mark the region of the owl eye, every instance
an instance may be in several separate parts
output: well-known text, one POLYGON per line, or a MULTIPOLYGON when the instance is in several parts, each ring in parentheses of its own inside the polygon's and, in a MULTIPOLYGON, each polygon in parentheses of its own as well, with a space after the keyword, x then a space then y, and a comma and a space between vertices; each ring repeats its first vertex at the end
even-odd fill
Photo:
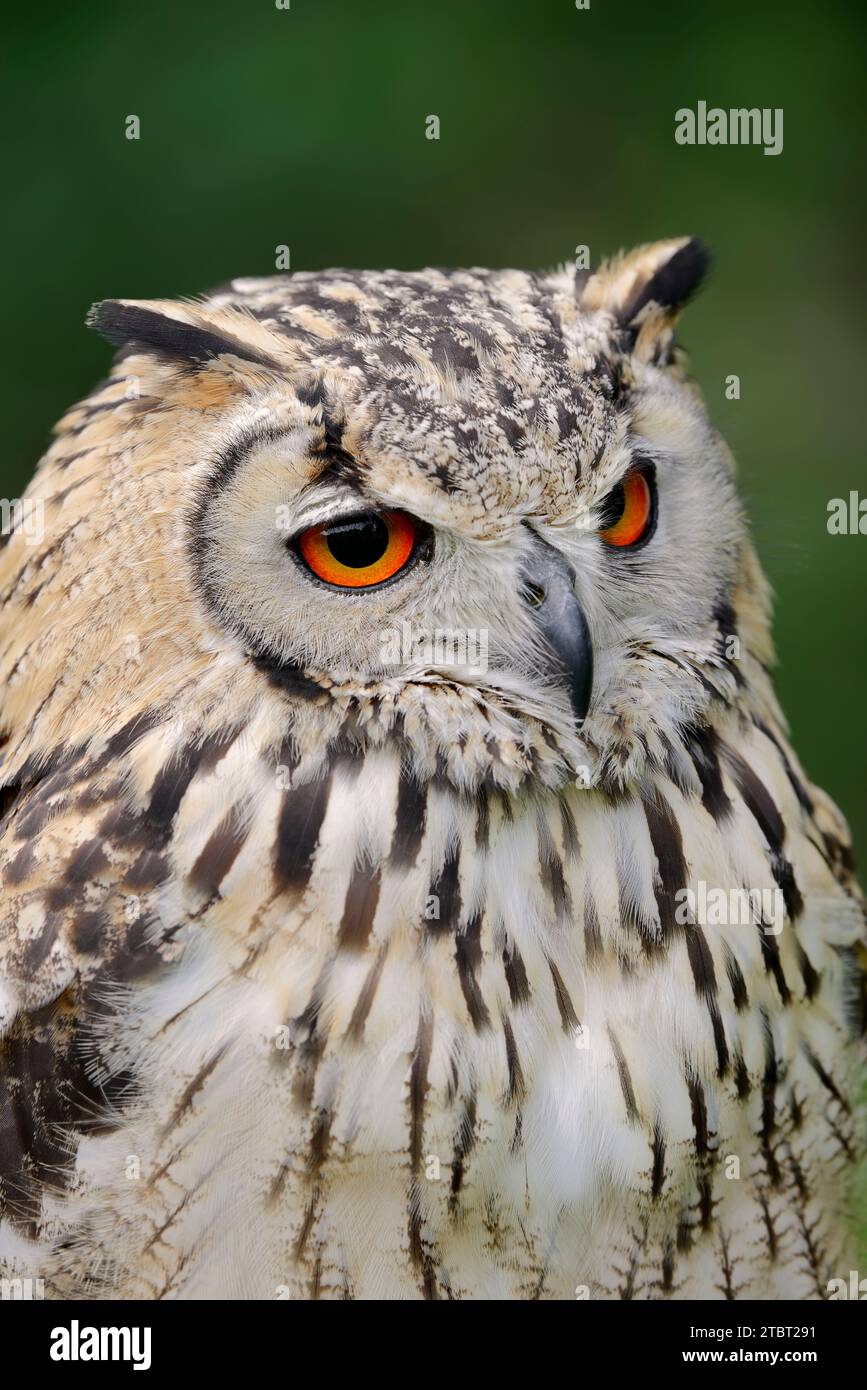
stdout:
POLYGON ((396 576, 405 569, 417 551, 421 527, 411 516, 398 511, 353 514, 305 530, 297 537, 295 548, 311 572, 324 583, 339 588, 361 589, 377 586, 396 576))
POLYGON ((649 540, 655 528, 656 516, 656 491, 652 465, 641 465, 630 470, 622 481, 611 492, 605 502, 600 536, 608 545, 622 549, 635 548, 649 540))

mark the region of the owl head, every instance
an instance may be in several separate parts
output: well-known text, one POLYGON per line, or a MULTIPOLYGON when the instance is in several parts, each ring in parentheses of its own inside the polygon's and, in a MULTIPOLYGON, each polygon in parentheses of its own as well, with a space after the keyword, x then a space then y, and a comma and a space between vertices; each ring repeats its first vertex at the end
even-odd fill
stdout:
POLYGON ((581 784, 623 788, 651 764, 671 766, 684 733, 731 713, 761 684, 770 656, 765 587, 746 534, 728 454, 686 374, 673 338, 676 316, 705 276, 708 257, 699 241, 683 238, 644 246, 589 273, 566 268, 545 275, 509 270, 325 272, 236 281, 196 302, 109 300, 94 306, 89 322, 121 350, 109 381, 65 418, 29 492, 45 514, 41 543, 13 535, 2 568, 27 632, 6 636, 7 723, 23 730, 19 758, 43 756, 61 741, 78 746, 154 719, 173 721, 187 738, 240 724, 300 757, 395 739, 420 774, 445 776, 457 787, 581 784))

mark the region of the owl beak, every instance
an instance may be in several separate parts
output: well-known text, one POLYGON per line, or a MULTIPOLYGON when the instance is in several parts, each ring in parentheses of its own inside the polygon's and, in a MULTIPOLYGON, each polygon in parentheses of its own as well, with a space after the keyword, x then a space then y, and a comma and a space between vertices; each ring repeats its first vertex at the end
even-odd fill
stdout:
POLYGON ((575 572, 560 552, 534 534, 535 550, 531 563, 524 569, 525 600, 533 611, 533 618, 551 652, 553 664, 558 677, 567 688, 578 725, 583 723, 589 709, 593 679, 593 652, 588 624, 574 590, 575 572))

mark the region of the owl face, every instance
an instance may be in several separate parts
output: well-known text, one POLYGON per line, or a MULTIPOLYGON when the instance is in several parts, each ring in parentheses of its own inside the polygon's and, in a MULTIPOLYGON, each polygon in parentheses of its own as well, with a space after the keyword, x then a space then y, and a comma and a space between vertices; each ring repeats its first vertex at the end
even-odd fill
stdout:
MULTIPOLYGON (((737 700, 741 640, 767 641, 752 577, 748 612, 738 590, 751 561, 728 458, 673 353, 673 319, 704 273, 706 257, 698 243, 683 240, 642 248, 589 276, 567 271, 541 276, 508 271, 325 273, 236 282, 199 304, 108 302, 96 307, 91 321, 125 351, 114 375, 136 386, 111 412, 124 456, 137 458, 140 512, 163 521, 150 550, 151 598, 171 621, 178 683, 222 653, 221 696, 231 707, 233 682, 256 676, 264 700, 339 706, 360 737, 372 713, 415 735, 417 754, 446 760, 457 780, 582 777, 584 783, 625 784, 652 758, 664 760, 676 730, 695 720, 712 700, 737 700), (169 506, 149 503, 149 479, 171 473, 169 506)), ((110 593, 114 557, 107 547, 96 560, 110 593)))

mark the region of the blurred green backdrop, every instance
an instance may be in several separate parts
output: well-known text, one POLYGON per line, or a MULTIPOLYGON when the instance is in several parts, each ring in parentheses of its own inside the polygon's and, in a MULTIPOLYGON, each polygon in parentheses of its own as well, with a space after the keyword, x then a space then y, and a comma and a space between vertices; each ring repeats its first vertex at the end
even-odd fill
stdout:
POLYGON ((827 502, 867 483, 861 399, 866 365, 856 287, 863 277, 863 194, 857 155, 863 122, 864 5, 797 0, 774 5, 596 0, 583 12, 570 0, 457 0, 409 4, 404 0, 295 0, 283 11, 271 0, 154 0, 145 6, 90 0, 87 6, 41 4, 8 16, 0 85, 7 219, 3 234, 5 331, 0 342, 5 442, 0 491, 12 498, 23 488, 56 417, 105 373, 110 350, 82 327, 88 305, 99 297, 192 294, 235 275, 274 273, 275 247, 288 243, 294 268, 475 263, 542 267, 573 256, 576 244, 589 243, 593 257, 631 243, 686 232, 704 235, 718 257, 712 286, 688 314, 682 333, 714 416, 735 450, 760 552, 778 594, 779 685, 802 760, 847 812, 863 857, 867 850, 864 609, 867 602, 867 537, 827 535, 827 502), (674 111, 703 99, 711 105, 784 108, 784 151, 776 158, 755 147, 680 147, 674 141, 674 111), (726 401, 723 381, 730 372, 741 376, 741 400, 726 401), (140 116, 141 140, 125 139, 125 117, 140 116), (439 142, 424 138, 429 113, 442 120, 439 142))

